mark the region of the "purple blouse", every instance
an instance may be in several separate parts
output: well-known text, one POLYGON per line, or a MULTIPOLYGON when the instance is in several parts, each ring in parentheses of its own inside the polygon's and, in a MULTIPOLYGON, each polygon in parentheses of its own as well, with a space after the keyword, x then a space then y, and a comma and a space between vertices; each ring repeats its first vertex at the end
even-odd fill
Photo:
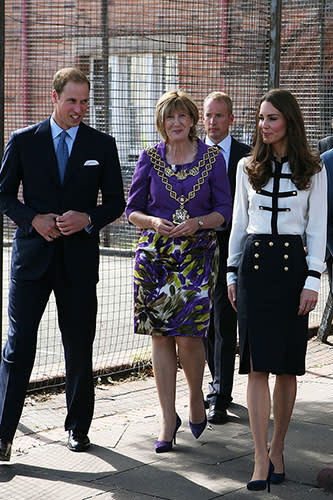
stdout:
MULTIPOLYGON (((129 194, 126 210, 127 219, 133 211, 140 211, 148 215, 159 217, 172 221, 172 215, 179 207, 179 203, 170 197, 170 195, 154 167, 146 150, 143 150, 136 165, 129 194)), ((214 211, 220 213, 225 219, 225 224, 229 222, 232 212, 232 201, 225 163, 223 155, 219 153, 214 164, 194 198, 185 203, 184 207, 188 212, 191 218, 206 215, 214 211)), ((201 176, 205 167, 204 165, 196 176, 188 175, 186 179, 180 180, 174 175, 167 178, 178 198, 182 193, 186 197, 201 176)), ((190 169, 197 165, 209 147, 198 138, 198 154, 194 162, 183 165, 176 165, 177 171, 183 168, 190 169)), ((160 142, 155 148, 167 166, 170 167, 165 158, 165 142, 160 142)))

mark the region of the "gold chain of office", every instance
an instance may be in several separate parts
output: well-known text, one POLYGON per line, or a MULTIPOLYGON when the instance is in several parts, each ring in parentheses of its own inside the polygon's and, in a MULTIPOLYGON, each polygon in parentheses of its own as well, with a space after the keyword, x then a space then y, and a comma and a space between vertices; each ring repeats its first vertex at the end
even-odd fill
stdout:
MULTIPOLYGON (((200 169, 205 166, 205 168, 200 177, 194 185, 192 189, 187 196, 183 195, 178 196, 169 182, 165 170, 169 168, 165 163, 157 151, 154 147, 146 149, 153 166, 169 194, 171 198, 178 202, 180 206, 173 215, 173 221, 176 225, 181 223, 190 218, 188 211, 183 206, 190 200, 194 199, 201 186, 205 181, 208 176, 208 172, 212 169, 213 165, 216 161, 216 158, 219 153, 219 149, 215 146, 210 146, 199 162, 197 166, 192 169, 197 169, 197 173, 199 173, 200 169)), ((190 174, 194 176, 198 174, 190 174)))

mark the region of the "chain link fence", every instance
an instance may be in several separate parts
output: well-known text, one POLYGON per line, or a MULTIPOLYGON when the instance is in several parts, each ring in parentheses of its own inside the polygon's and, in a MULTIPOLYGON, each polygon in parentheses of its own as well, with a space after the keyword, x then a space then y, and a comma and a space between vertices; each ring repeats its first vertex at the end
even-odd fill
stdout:
MULTIPOLYGON (((154 124, 154 110, 156 101, 164 91, 178 87, 189 93, 202 111, 203 98, 212 90, 224 90, 234 101, 235 120, 231 132, 237 139, 250 144, 254 125, 254 117, 258 98, 267 91, 273 71, 281 87, 290 89, 297 97, 302 107, 311 144, 315 149, 320 138, 332 134, 333 95, 332 78, 333 56, 333 35, 332 2, 323 0, 220 0, 138 0, 99 0, 2 0, 5 47, 5 56, 1 71, 4 76, 4 110, 3 139, 7 141, 11 131, 41 120, 52 113, 51 84, 53 73, 61 67, 77 65, 89 76, 91 83, 90 105, 86 120, 90 125, 115 136, 118 146, 125 189, 127 194, 138 155, 143 148, 159 140, 154 124)), ((128 370, 135 366, 143 366, 150 358, 150 337, 133 335, 132 273, 137 231, 122 218, 102 230, 100 278, 98 289, 99 304, 96 339, 94 346, 94 368, 97 375, 128 370)), ((65 374, 60 334, 57 323, 55 302, 51 297, 40 326, 37 353, 31 386, 55 384, 65 374)), ((8 329, 7 304, 11 243, 15 227, 5 217, 3 227, 3 265, 2 344, 8 329)), ((311 325, 319 324, 328 293, 327 278, 323 275, 319 306, 311 315, 311 325)))

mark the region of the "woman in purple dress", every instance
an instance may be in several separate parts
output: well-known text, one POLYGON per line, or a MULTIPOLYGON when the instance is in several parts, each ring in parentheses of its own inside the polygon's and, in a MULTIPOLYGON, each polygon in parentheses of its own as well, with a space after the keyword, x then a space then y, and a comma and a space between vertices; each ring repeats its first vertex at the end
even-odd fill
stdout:
POLYGON ((141 229, 136 256, 134 274, 135 333, 152 336, 152 354, 154 374, 162 412, 162 425, 155 447, 157 453, 170 451, 181 423, 175 407, 177 360, 177 352, 188 382, 190 403, 189 425, 193 434, 197 439, 203 431, 207 422, 204 407, 202 389, 205 355, 202 339, 206 334, 209 322, 212 296, 217 275, 218 253, 214 228, 228 223, 231 216, 232 204, 224 159, 218 148, 205 145, 196 135, 196 127, 199 117, 198 108, 188 95, 181 91, 172 91, 163 94, 156 105, 155 122, 163 141, 141 153, 134 174, 126 211, 129 222, 141 229))

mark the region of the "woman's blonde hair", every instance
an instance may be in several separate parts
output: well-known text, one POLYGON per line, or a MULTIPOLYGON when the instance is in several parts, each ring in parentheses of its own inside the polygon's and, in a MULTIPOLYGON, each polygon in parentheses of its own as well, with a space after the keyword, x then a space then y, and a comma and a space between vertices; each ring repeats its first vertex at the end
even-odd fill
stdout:
POLYGON ((193 100, 184 92, 180 90, 173 90, 165 93, 161 96, 156 105, 155 112, 155 123, 158 131, 165 142, 167 142, 168 137, 167 136, 164 124, 165 118, 171 113, 181 110, 189 114, 193 121, 193 124, 189 132, 189 138, 191 141, 197 138, 196 128, 199 118, 199 112, 197 107, 193 100))

